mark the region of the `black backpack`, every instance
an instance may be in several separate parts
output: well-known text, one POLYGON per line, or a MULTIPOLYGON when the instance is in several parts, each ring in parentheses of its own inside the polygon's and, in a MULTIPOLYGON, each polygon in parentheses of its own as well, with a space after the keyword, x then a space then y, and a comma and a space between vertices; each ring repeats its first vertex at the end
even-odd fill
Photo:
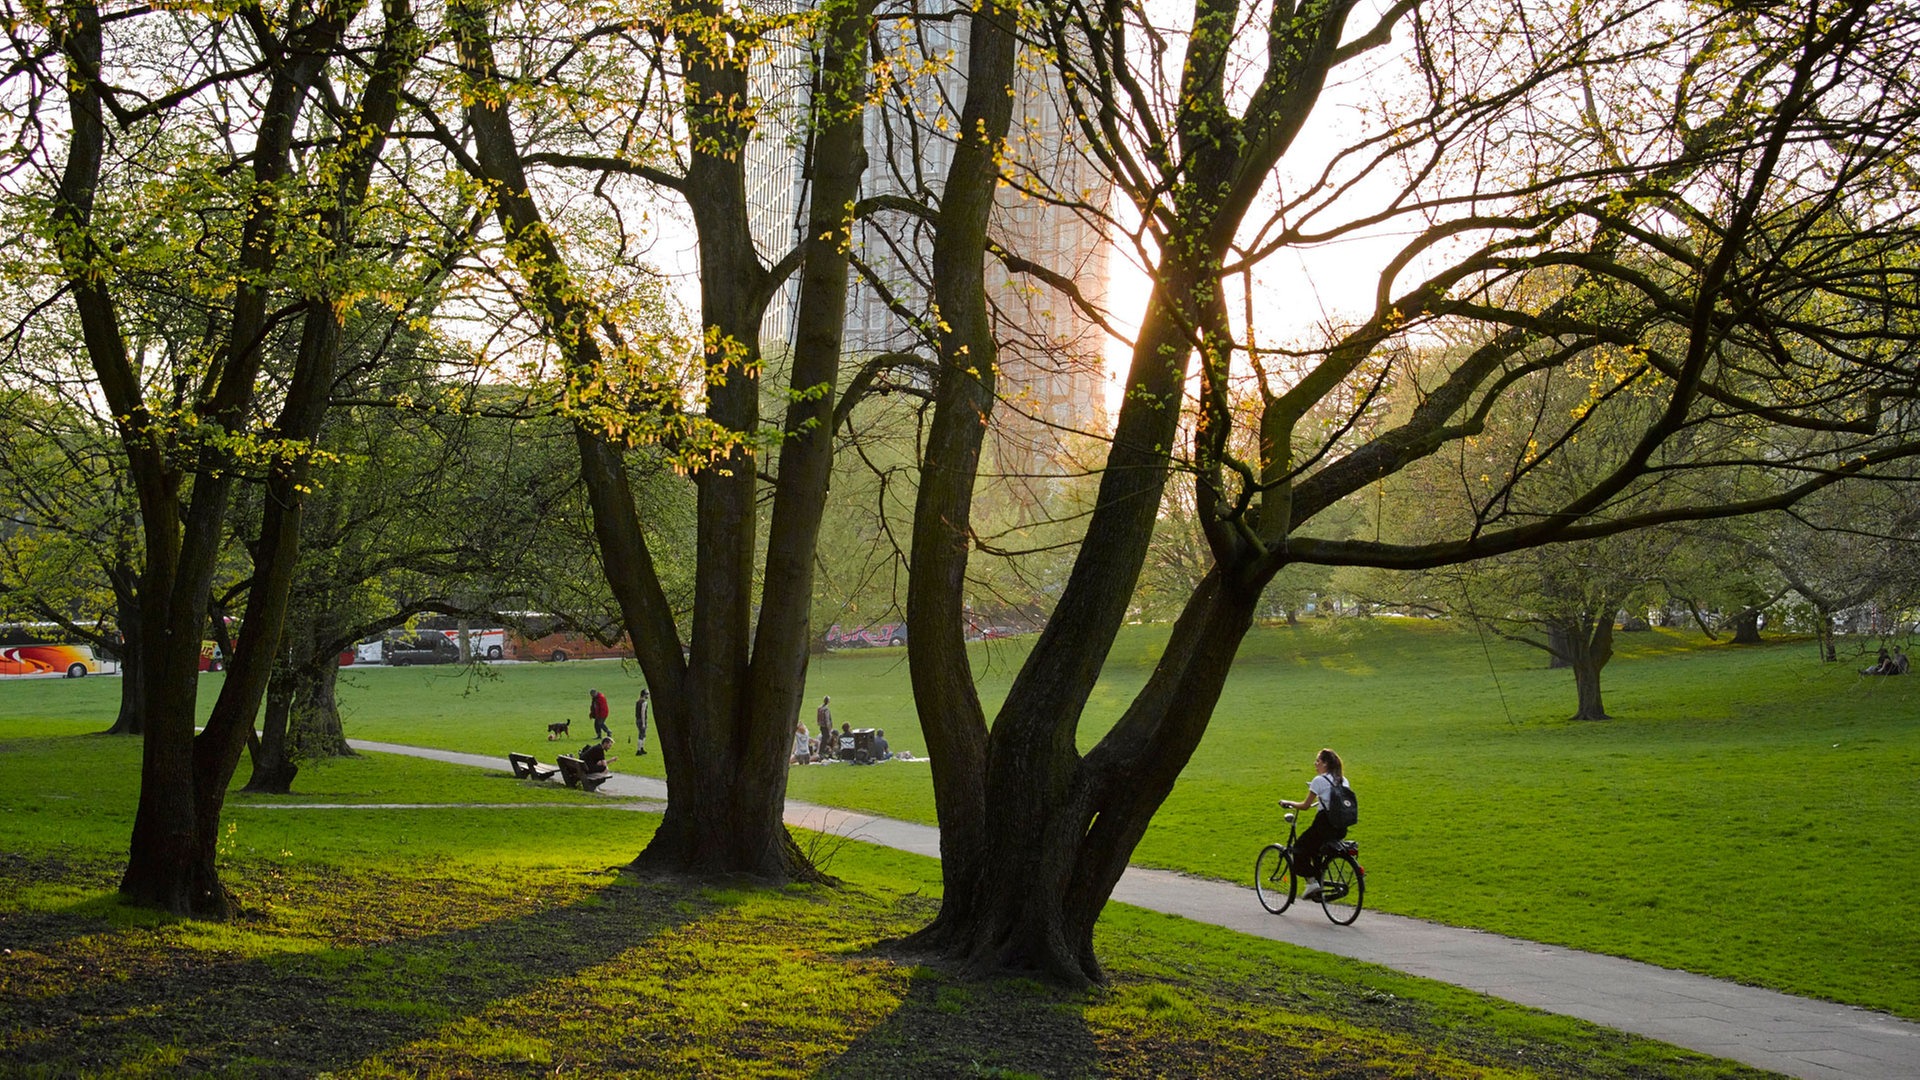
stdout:
POLYGON ((1332 824, 1345 829, 1358 823, 1358 810, 1357 797, 1352 789, 1337 781, 1332 784, 1332 797, 1327 801, 1324 810, 1332 824))

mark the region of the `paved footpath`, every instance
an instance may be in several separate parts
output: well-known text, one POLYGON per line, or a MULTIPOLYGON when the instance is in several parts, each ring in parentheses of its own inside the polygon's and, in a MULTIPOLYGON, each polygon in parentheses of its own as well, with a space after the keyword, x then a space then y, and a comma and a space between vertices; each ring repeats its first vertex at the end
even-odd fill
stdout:
MULTIPOLYGON (((1622 959, 1369 911, 1352 927, 1335 927, 1312 904, 1275 917, 1262 910, 1249 887, 1135 867, 1124 874, 1111 898, 1130 905, 1364 961, 1795 1077, 1823 1080, 1920 1080, 1920 1024, 1853 1007, 1817 1001, 1622 959)), ((784 817, 790 825, 938 858, 937 828, 789 801, 784 817)), ((404 754, 505 771, 505 759, 354 740, 355 749, 404 754)), ((616 774, 601 791, 665 802, 666 786, 660 780, 616 774)))

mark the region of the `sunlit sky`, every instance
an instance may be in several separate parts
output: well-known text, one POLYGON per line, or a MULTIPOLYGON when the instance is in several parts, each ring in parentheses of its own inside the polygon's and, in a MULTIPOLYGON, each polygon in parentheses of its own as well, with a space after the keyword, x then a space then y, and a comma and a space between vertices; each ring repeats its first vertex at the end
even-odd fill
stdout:
MULTIPOLYGON (((1380 269, 1399 247, 1395 236, 1388 230, 1313 247, 1286 249, 1268 258, 1256 272, 1252 309, 1261 346, 1318 340, 1326 326, 1353 320, 1371 309, 1380 269)), ((1293 177, 1316 176, 1335 153, 1356 139, 1365 126, 1360 109, 1378 98, 1383 87, 1403 78, 1402 39, 1336 72, 1298 139, 1282 163, 1279 184, 1293 177)), ((1129 241, 1119 236, 1108 252, 1110 321, 1119 335, 1106 343, 1108 416, 1117 413, 1124 374, 1131 358, 1132 337, 1147 303, 1151 283, 1129 241)), ((697 258, 693 233, 683 214, 656 217, 660 231, 650 256, 681 283, 678 292, 688 311, 698 309, 697 258)), ((1357 11, 1349 27, 1350 36, 1366 30, 1377 16, 1357 11)), ((1240 321, 1247 307, 1236 282, 1231 289, 1235 319, 1240 321)), ((1256 223, 1270 211, 1270 201, 1254 207, 1248 219, 1256 223)), ((1363 200, 1379 184, 1361 184, 1352 196, 1363 200)))

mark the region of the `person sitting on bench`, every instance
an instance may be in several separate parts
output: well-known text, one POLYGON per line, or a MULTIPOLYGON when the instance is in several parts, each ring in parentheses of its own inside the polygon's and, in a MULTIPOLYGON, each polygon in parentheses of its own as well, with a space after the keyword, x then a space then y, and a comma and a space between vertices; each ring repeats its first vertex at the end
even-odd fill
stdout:
POLYGON ((608 736, 582 747, 579 757, 585 772, 588 776, 602 776, 610 773, 609 762, 614 759, 608 757, 608 751, 613 743, 612 737, 608 736))

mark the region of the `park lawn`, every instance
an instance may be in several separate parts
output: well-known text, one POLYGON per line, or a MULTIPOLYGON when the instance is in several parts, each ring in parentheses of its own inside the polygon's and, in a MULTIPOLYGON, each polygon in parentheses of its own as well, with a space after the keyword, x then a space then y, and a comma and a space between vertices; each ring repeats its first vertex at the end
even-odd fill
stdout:
POLYGON ((1369 876, 1368 903, 1382 909, 1643 960, 1920 1018, 1920 982, 1911 977, 1920 937, 1909 886, 1920 870, 1920 682, 1861 678, 1847 665, 1820 665, 1802 643, 1741 649, 1668 634, 1625 635, 1625 655, 1607 669, 1609 722, 1573 723, 1570 673, 1500 669, 1497 690, 1475 639, 1417 622, 1360 631, 1350 643, 1328 633, 1269 633, 1249 643, 1204 744, 1136 854, 1136 861, 1230 879, 1244 877, 1260 837, 1283 830, 1273 800, 1300 797, 1317 744, 1340 749, 1364 804, 1357 837, 1369 876))
POLYGON ((124 777, 138 744, 77 734, 25 735, 0 727, 0 821, 0 1071, 13 1075, 472 1076, 591 1073, 678 1077, 1342 1076, 1351 1078, 1758 1077, 1757 1071, 1349 961, 1113 904, 1096 937, 1113 983, 1102 991, 1066 993, 1021 980, 973 980, 900 954, 885 944, 924 924, 937 908, 938 868, 932 861, 855 843, 831 849, 841 888, 728 886, 635 878, 612 869, 607 854, 634 851, 658 820, 596 797, 511 808, 390 809, 376 805, 382 784, 427 787, 449 781, 437 763, 379 755, 329 768, 321 782, 348 805, 267 810, 236 804, 224 875, 243 912, 229 924, 190 923, 119 905, 112 894, 124 840, 84 826, 86 804, 65 798, 29 811, 15 780, 98 769, 91 804, 126 816, 138 792, 124 777))
MULTIPOLYGON (((1604 674, 1611 722, 1573 723, 1571 674, 1544 670, 1538 653, 1423 619, 1344 619, 1256 629, 1247 639, 1208 734, 1136 853, 1136 862, 1240 882, 1261 844, 1285 835, 1275 800, 1301 796, 1318 746, 1338 748, 1362 800, 1360 840, 1372 907, 1706 973, 1920 1018, 1920 987, 1907 960, 1920 954, 1920 926, 1907 887, 1920 873, 1920 680, 1859 678, 1850 664, 1820 665, 1806 642, 1735 648, 1674 631, 1619 635, 1619 656, 1604 674)), ((357 670, 342 695, 353 736, 489 753, 543 749, 546 718, 583 714, 588 685, 608 692, 623 745, 638 677, 631 665, 607 662, 496 666, 480 678, 446 669, 357 670)), ((923 753, 900 648, 816 657, 808 700, 831 692, 837 719, 887 728, 893 747, 923 753)), ((894 763, 876 767, 810 766, 791 772, 791 797, 931 824, 933 818, 927 765, 894 763)), ((1088 712, 1081 743, 1091 745, 1144 680, 1168 630, 1145 625, 1122 634, 1088 712)), ((975 646, 980 693, 990 709, 1002 699, 1031 638, 975 646)), ((111 718, 111 680, 35 683, 44 711, 97 693, 96 716, 111 718)), ((638 759, 629 752, 617 768, 660 774, 658 753, 638 759)))

